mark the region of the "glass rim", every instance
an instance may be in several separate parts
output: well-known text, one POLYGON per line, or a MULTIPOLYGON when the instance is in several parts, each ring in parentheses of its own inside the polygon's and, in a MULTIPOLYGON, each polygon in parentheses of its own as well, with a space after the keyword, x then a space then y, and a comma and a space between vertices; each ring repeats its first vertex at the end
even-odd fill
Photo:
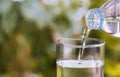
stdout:
MULTIPOLYGON (((69 44, 65 43, 67 40, 71 40, 72 42, 72 40, 81 41, 83 39, 79 38, 60 38, 60 39, 56 41, 56 45, 60 45, 59 44, 70 47, 78 48, 82 48, 82 45, 69 44)), ((100 47, 105 45, 105 41, 101 39, 97 38, 87 38, 87 40, 96 41, 100 42, 96 44, 85 45, 85 48, 100 47)))

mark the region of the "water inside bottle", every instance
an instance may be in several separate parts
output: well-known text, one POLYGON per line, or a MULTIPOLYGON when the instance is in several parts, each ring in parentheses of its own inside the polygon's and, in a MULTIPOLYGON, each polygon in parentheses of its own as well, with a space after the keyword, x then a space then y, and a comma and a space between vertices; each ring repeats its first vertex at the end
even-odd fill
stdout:
POLYGON ((120 37, 120 21, 111 17, 107 17, 103 24, 103 25, 102 29, 106 32, 114 36, 119 37, 120 37))

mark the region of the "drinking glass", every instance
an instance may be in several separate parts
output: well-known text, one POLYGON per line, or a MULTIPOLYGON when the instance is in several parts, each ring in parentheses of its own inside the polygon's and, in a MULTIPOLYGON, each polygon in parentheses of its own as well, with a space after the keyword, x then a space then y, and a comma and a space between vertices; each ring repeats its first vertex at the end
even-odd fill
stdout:
POLYGON ((103 40, 95 38, 89 38, 85 41, 86 43, 85 48, 84 46, 84 50, 82 53, 81 51, 83 47, 82 42, 83 42, 82 39, 72 38, 63 38, 59 39, 56 43, 56 54, 57 58, 56 62, 57 66, 57 77, 104 77, 104 48, 105 42, 103 40))

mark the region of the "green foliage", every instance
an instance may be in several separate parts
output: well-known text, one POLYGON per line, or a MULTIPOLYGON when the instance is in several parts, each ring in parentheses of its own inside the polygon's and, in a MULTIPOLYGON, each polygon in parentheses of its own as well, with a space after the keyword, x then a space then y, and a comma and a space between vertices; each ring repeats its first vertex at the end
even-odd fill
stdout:
POLYGON ((98 8, 104 4, 107 0, 100 0, 94 1, 96 0, 91 0, 91 4, 89 8, 91 9, 94 8, 98 8))

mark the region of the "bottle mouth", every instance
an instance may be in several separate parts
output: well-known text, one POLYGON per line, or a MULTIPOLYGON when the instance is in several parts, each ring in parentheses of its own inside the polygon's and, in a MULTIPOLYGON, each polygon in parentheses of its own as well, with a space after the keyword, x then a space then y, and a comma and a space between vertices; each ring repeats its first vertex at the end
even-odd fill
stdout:
POLYGON ((89 10, 85 18, 86 18, 86 23, 89 29, 101 29, 103 24, 104 18, 102 11, 98 8, 94 8, 96 9, 89 10))

